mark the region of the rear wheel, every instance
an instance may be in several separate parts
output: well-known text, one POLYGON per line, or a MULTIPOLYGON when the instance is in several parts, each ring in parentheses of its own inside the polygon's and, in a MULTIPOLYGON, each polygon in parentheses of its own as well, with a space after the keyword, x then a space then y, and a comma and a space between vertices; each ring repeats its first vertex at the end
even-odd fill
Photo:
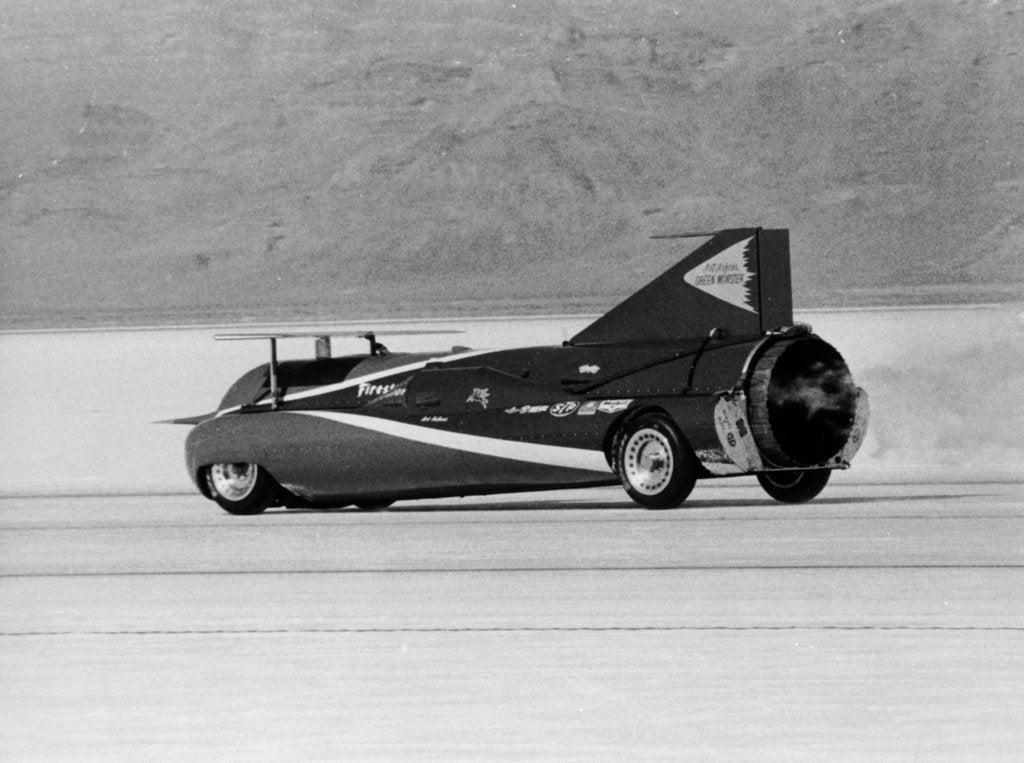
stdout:
POLYGON ((812 470, 801 470, 757 473, 757 477, 762 487, 772 498, 785 503, 800 503, 808 501, 815 497, 824 489, 831 475, 831 470, 825 469, 816 469, 812 470))
POLYGON ((268 472, 257 464, 244 462, 211 464, 205 470, 206 483, 214 500, 227 512, 238 515, 251 515, 261 513, 276 500, 279 488, 276 482, 268 472))
POLYGON ((617 471, 627 494, 637 503, 648 508, 675 508, 686 499, 694 487, 698 470, 698 463, 692 449, 668 418, 660 414, 647 414, 627 422, 617 438, 615 461, 617 471))

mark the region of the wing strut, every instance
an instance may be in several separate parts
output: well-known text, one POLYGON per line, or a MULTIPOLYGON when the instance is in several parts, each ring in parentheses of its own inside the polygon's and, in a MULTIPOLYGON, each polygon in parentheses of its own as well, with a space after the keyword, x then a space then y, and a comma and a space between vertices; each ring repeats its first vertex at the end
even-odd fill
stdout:
POLYGON ((270 337, 270 350, 269 373, 271 404, 271 409, 275 410, 279 407, 281 398, 280 387, 278 382, 277 351, 277 337, 270 337))
MULTIPOLYGON (((332 358, 331 337, 336 336, 356 337, 366 339, 369 343, 370 356, 381 356, 390 354, 388 348, 377 340, 376 331, 355 331, 313 332, 241 333, 217 334, 213 339, 221 341, 267 339, 270 343, 269 378, 271 407, 274 411, 281 405, 281 393, 278 370, 277 343, 278 339, 302 338, 315 338, 315 356, 318 361, 332 358)), ((399 330, 387 333, 394 335, 418 335, 463 333, 455 330, 399 330)))

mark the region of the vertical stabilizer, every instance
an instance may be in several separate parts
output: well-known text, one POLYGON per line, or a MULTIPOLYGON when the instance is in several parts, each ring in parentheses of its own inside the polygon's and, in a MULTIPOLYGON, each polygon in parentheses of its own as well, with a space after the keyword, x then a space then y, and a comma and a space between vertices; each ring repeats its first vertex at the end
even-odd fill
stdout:
POLYGON ((705 336, 715 328, 726 330, 732 336, 754 336, 793 322, 788 229, 739 228, 720 231, 674 266, 618 305, 570 340, 570 344, 598 344, 643 341, 664 341, 705 336))

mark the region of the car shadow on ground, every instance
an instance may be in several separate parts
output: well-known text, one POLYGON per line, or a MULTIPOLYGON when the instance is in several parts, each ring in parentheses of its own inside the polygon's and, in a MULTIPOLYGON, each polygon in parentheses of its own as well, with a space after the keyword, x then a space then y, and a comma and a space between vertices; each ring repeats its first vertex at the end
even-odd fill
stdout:
POLYGON ((882 503, 912 503, 942 501, 954 499, 966 500, 985 497, 985 494, 937 493, 909 495, 882 494, 852 497, 821 497, 802 504, 781 503, 768 497, 748 499, 692 499, 673 509, 646 509, 627 499, 621 501, 601 502, 583 500, 517 501, 466 503, 401 502, 380 509, 364 509, 353 506, 337 507, 308 507, 288 509, 282 508, 269 510, 267 514, 340 513, 374 514, 379 513, 437 513, 494 512, 621 511, 626 510, 657 516, 712 509, 779 508, 872 505, 882 503))

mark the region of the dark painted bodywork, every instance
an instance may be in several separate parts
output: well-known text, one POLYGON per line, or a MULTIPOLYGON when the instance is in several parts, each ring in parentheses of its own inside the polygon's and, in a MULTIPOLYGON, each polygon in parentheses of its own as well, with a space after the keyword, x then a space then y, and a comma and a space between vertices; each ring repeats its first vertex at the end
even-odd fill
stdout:
MULTIPOLYGON (((667 415, 700 459, 700 478, 758 471, 729 457, 726 432, 715 421, 724 393, 747 395, 758 359, 772 346, 806 340, 809 332, 793 326, 787 231, 750 229, 720 231, 683 261, 561 346, 491 351, 456 350, 439 354, 380 354, 372 338, 370 354, 264 364, 243 375, 228 391, 215 414, 201 418, 186 440, 187 467, 198 488, 210 497, 200 470, 216 462, 260 463, 286 491, 285 505, 339 505, 365 499, 395 499, 618 484, 612 445, 625 420, 651 410, 667 415), (744 291, 714 286, 714 279, 732 275, 732 260, 739 262, 744 291)), ((843 445, 814 466, 845 468, 856 446, 843 445)), ((760 470, 795 466, 758 460, 760 470)), ((854 435, 859 443, 866 417, 854 435)))

